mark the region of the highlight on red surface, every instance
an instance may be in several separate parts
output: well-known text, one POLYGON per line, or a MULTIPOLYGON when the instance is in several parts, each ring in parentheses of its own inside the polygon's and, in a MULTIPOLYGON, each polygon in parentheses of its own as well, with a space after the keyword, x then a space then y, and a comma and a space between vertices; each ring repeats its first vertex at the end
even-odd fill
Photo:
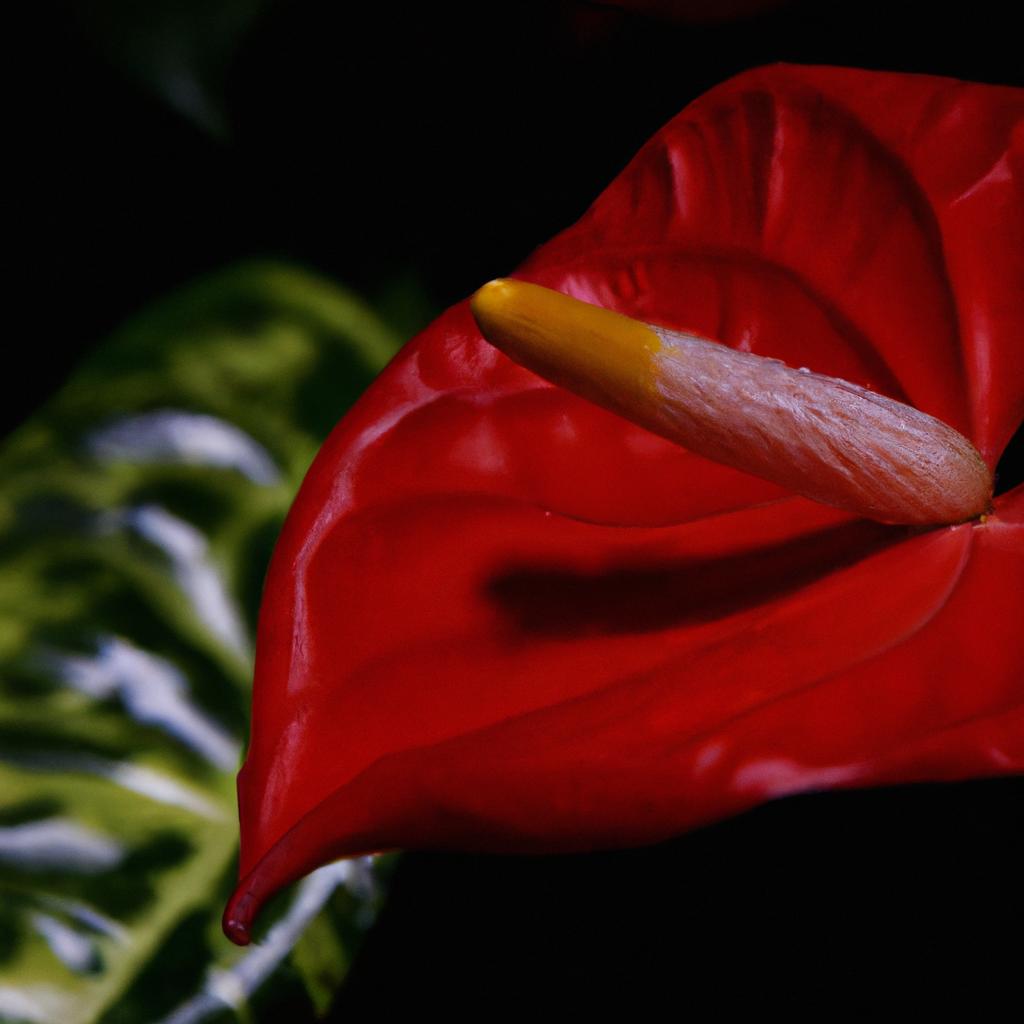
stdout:
MULTIPOLYGON (((260 617, 251 744, 239 782, 242 843, 241 880, 224 916, 228 936, 245 943, 260 905, 281 886, 334 858, 400 847, 552 852, 651 843, 782 795, 816 789, 1013 774, 1024 770, 1024 485, 999 495, 985 521, 927 530, 870 523, 700 458, 536 377, 484 343, 463 302, 410 342, 327 440, 301 488, 273 556, 260 617)), ((742 74, 698 99, 653 137, 578 223, 537 251, 515 276, 662 327, 696 334, 858 384, 922 410, 963 433, 992 468, 1024 417, 1024 92, 930 77, 776 65, 742 74)))

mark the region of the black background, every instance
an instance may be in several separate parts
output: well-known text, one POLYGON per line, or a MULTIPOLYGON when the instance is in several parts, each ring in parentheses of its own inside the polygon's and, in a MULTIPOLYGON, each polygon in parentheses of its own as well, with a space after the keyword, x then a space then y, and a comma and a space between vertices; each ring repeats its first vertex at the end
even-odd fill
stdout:
MULTIPOLYGON (((666 21, 584 3, 362 5, 300 0, 271 3, 213 73, 221 117, 212 130, 175 112, 124 63, 134 38, 83 4, 40 4, 43 23, 8 39, 9 54, 27 64, 12 98, 26 125, 15 135, 11 164, 25 179, 9 196, 20 228, 9 248, 12 274, 4 428, 18 424, 68 375, 78 357, 130 313, 200 273, 248 256, 277 256, 320 270, 373 300, 403 276, 416 275, 436 308, 456 301, 489 278, 506 272, 580 213, 652 132, 705 89, 744 68, 781 60, 933 73, 1024 86, 1024 66, 1007 5, 984 2, 939 9, 917 3, 781 3, 763 15, 702 24, 666 21)), ((1019 780, 807 797, 785 801, 653 850, 566 858, 516 859, 410 854, 398 868, 391 899, 337 1002, 337 1021, 410 1006, 492 1014, 499 1008, 592 1010, 619 1003, 646 1020, 661 996, 665 1016, 707 1016, 706 1005, 752 1013, 803 1008, 828 1020, 849 1010, 866 1017, 902 1004, 920 1011, 1007 997, 1018 1009, 1024 911, 1024 788, 1019 780)))

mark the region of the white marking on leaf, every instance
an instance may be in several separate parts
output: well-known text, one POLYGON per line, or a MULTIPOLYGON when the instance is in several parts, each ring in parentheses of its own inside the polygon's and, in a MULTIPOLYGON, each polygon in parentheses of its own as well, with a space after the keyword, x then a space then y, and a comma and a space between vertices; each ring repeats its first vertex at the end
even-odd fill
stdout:
POLYGON ((74 1019, 74 997, 53 987, 41 985, 21 988, 12 986, 0 985, 0 1020, 25 1021, 35 1024, 52 1024, 59 1021, 68 1021, 74 1019))
POLYGON ((49 910, 71 919, 92 931, 120 942, 128 941, 128 931, 117 922, 85 903, 73 900, 44 895, 38 898, 39 904, 49 910))
POLYGON ((87 755, 43 751, 38 753, 1 758, 6 762, 30 771, 69 773, 99 776, 125 789, 166 805, 179 807, 210 820, 226 820, 224 811, 200 792, 172 777, 148 767, 125 761, 113 761, 87 755))
POLYGON ((93 432, 87 440, 87 447, 93 456, 104 462, 178 463, 234 469, 256 484, 267 486, 279 483, 280 473, 266 449, 238 427, 213 416, 180 410, 164 409, 118 420, 93 432))
POLYGON ((52 652, 43 655, 44 663, 66 684, 96 699, 119 697, 128 712, 139 722, 158 728, 171 735, 222 770, 230 770, 236 767, 240 751, 238 742, 190 702, 187 683, 181 671, 168 661, 137 648, 119 637, 101 638, 96 656, 69 655, 52 652))
POLYGON ((226 816, 218 806, 190 787, 186 786, 169 776, 148 768, 126 762, 113 762, 101 767, 99 772, 120 786, 163 804, 179 807, 210 820, 225 820, 226 816))
POLYGON ((0 861, 25 871, 40 871, 61 870, 81 874, 95 874, 115 868, 124 858, 124 851, 120 844, 69 819, 61 818, 49 818, 0 828, 0 861))
POLYGON ((80 974, 93 972, 100 966, 101 961, 98 949, 91 938, 78 932, 65 923, 50 915, 36 912, 30 915, 30 920, 35 930, 46 942, 54 956, 70 970, 80 974))
POLYGON ((229 594, 222 575, 211 560, 207 540, 198 529, 159 506, 151 505, 124 510, 117 517, 132 530, 163 552, 168 559, 176 582, 191 603, 198 618, 231 651, 247 662, 251 656, 251 643, 236 604, 229 594))

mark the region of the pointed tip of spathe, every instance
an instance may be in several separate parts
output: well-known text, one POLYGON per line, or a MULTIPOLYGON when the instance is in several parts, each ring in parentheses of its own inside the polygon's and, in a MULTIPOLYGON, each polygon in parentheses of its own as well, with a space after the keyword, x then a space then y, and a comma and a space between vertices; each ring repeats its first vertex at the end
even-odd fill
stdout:
POLYGON ((226 909, 222 919, 222 929, 226 937, 233 943, 239 946, 247 946, 251 940, 251 927, 253 914, 245 905, 247 901, 247 894, 236 891, 226 909))

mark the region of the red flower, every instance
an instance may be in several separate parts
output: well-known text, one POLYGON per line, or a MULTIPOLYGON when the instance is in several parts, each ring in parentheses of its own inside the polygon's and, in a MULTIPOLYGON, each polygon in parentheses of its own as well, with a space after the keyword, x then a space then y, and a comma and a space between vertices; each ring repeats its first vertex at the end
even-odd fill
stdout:
MULTIPOLYGON (((483 342, 463 302, 411 342, 328 439, 301 489, 274 555, 261 614, 251 749, 239 779, 243 878, 225 918, 230 935, 243 942, 258 906, 283 883, 337 856, 401 846, 549 852, 652 842, 793 791, 1024 771, 1024 486, 999 496, 987 521, 923 532, 866 522, 705 461, 534 377, 483 342)), ((1024 416, 1024 93, 919 76, 781 66, 746 73, 697 100, 653 138, 579 222, 536 253, 517 276, 617 310, 872 387, 942 419, 968 436, 993 466, 1024 416)))

